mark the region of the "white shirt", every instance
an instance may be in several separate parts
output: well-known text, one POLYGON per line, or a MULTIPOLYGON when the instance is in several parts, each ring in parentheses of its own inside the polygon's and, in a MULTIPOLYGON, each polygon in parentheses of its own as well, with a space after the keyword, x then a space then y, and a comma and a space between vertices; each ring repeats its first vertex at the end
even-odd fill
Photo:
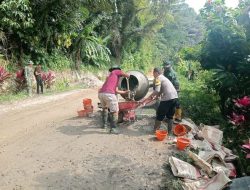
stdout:
POLYGON ((177 92, 175 88, 169 79, 168 79, 164 76, 163 75, 159 75, 154 81, 154 90, 159 93, 161 94, 161 101, 166 101, 178 98, 178 96, 177 92))

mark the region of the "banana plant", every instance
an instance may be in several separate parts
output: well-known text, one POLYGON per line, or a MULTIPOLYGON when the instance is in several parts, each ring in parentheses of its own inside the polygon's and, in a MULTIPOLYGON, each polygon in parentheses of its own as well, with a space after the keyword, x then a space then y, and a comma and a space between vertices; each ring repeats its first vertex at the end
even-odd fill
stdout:
POLYGON ((99 37, 95 31, 94 33, 94 28, 101 22, 102 18, 103 17, 98 17, 90 23, 84 26, 84 27, 76 36, 73 40, 72 43, 71 52, 74 56, 76 61, 76 68, 78 69, 80 65, 84 59, 87 59, 87 61, 91 62, 95 65, 98 66, 102 65, 99 63, 104 62, 110 62, 110 57, 109 57, 111 53, 107 46, 106 45, 109 38, 109 35, 105 38, 99 37))

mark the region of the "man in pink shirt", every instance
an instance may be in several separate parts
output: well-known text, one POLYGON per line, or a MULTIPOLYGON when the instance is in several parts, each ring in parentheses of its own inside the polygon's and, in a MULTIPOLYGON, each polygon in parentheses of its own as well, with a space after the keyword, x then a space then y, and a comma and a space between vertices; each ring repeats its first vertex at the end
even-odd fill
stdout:
POLYGON ((109 132, 112 133, 118 133, 117 128, 118 115, 118 111, 119 111, 117 94, 125 94, 129 92, 129 90, 123 91, 118 89, 119 76, 120 77, 129 77, 129 75, 123 72, 120 68, 120 67, 116 65, 109 69, 110 73, 102 87, 99 91, 98 96, 102 106, 102 112, 103 128, 107 128, 108 117, 110 122, 110 127, 109 132), (108 114, 108 110, 109 108, 109 112, 108 114))

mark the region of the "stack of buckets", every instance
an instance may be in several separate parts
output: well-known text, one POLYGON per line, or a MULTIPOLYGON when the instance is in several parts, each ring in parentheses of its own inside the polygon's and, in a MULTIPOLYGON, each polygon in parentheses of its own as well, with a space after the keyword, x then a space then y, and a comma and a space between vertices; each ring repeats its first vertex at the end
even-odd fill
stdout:
POLYGON ((183 150, 190 145, 190 140, 187 138, 181 136, 184 136, 187 132, 187 130, 185 126, 181 124, 177 124, 174 128, 173 131, 176 136, 178 136, 176 145, 177 147, 177 149, 182 150, 183 150))
POLYGON ((93 113, 92 99, 84 98, 86 99, 82 99, 84 100, 82 101, 84 109, 82 110, 76 111, 78 112, 78 116, 80 117, 84 117, 88 116, 93 113))
MULTIPOLYGON (((178 150, 183 150, 190 145, 190 141, 189 139, 184 137, 185 134, 186 136, 187 130, 185 126, 181 124, 178 124, 174 127, 173 132, 177 137, 177 141, 176 146, 178 150)), ((169 133, 165 130, 156 130, 155 134, 157 139, 157 140, 162 141, 163 141, 168 134, 169 133)))

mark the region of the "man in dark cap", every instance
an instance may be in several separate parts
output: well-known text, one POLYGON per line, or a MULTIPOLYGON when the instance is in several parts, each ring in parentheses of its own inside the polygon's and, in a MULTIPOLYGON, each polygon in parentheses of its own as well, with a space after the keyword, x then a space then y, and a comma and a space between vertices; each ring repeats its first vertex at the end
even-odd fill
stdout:
POLYGON ((153 93, 146 99, 156 99, 161 96, 160 104, 157 110, 156 114, 156 118, 154 127, 154 131, 159 129, 161 125, 161 122, 165 119, 167 120, 168 128, 168 133, 171 134, 172 132, 173 120, 173 116, 175 112, 175 110, 176 104, 178 100, 178 96, 177 92, 175 88, 169 79, 162 75, 162 71, 161 68, 154 68, 153 73, 154 78, 153 85, 153 93))
POLYGON ((176 74, 172 67, 172 62, 167 60, 168 61, 164 61, 163 68, 164 70, 163 75, 171 81, 177 91, 179 91, 180 85, 176 74))
MULTIPOLYGON (((179 93, 180 89, 180 84, 179 82, 176 74, 172 67, 172 62, 168 60, 165 60, 163 63, 163 67, 164 71, 163 75, 171 81, 178 93, 179 93)), ((180 122, 182 119, 182 111, 181 109, 179 99, 176 106, 175 115, 174 113, 174 118, 176 122, 180 122)))
POLYGON ((118 89, 118 87, 119 77, 123 76, 128 78, 129 76, 128 74, 124 73, 118 65, 115 65, 109 69, 110 73, 102 87, 99 91, 98 96, 102 106, 102 112, 103 128, 107 128, 108 117, 110 122, 110 125, 109 132, 117 134, 118 133, 117 129, 118 117, 118 111, 119 111, 117 94, 125 94, 130 92, 128 90, 124 91, 118 89), (108 116, 109 113, 109 117, 108 116))

